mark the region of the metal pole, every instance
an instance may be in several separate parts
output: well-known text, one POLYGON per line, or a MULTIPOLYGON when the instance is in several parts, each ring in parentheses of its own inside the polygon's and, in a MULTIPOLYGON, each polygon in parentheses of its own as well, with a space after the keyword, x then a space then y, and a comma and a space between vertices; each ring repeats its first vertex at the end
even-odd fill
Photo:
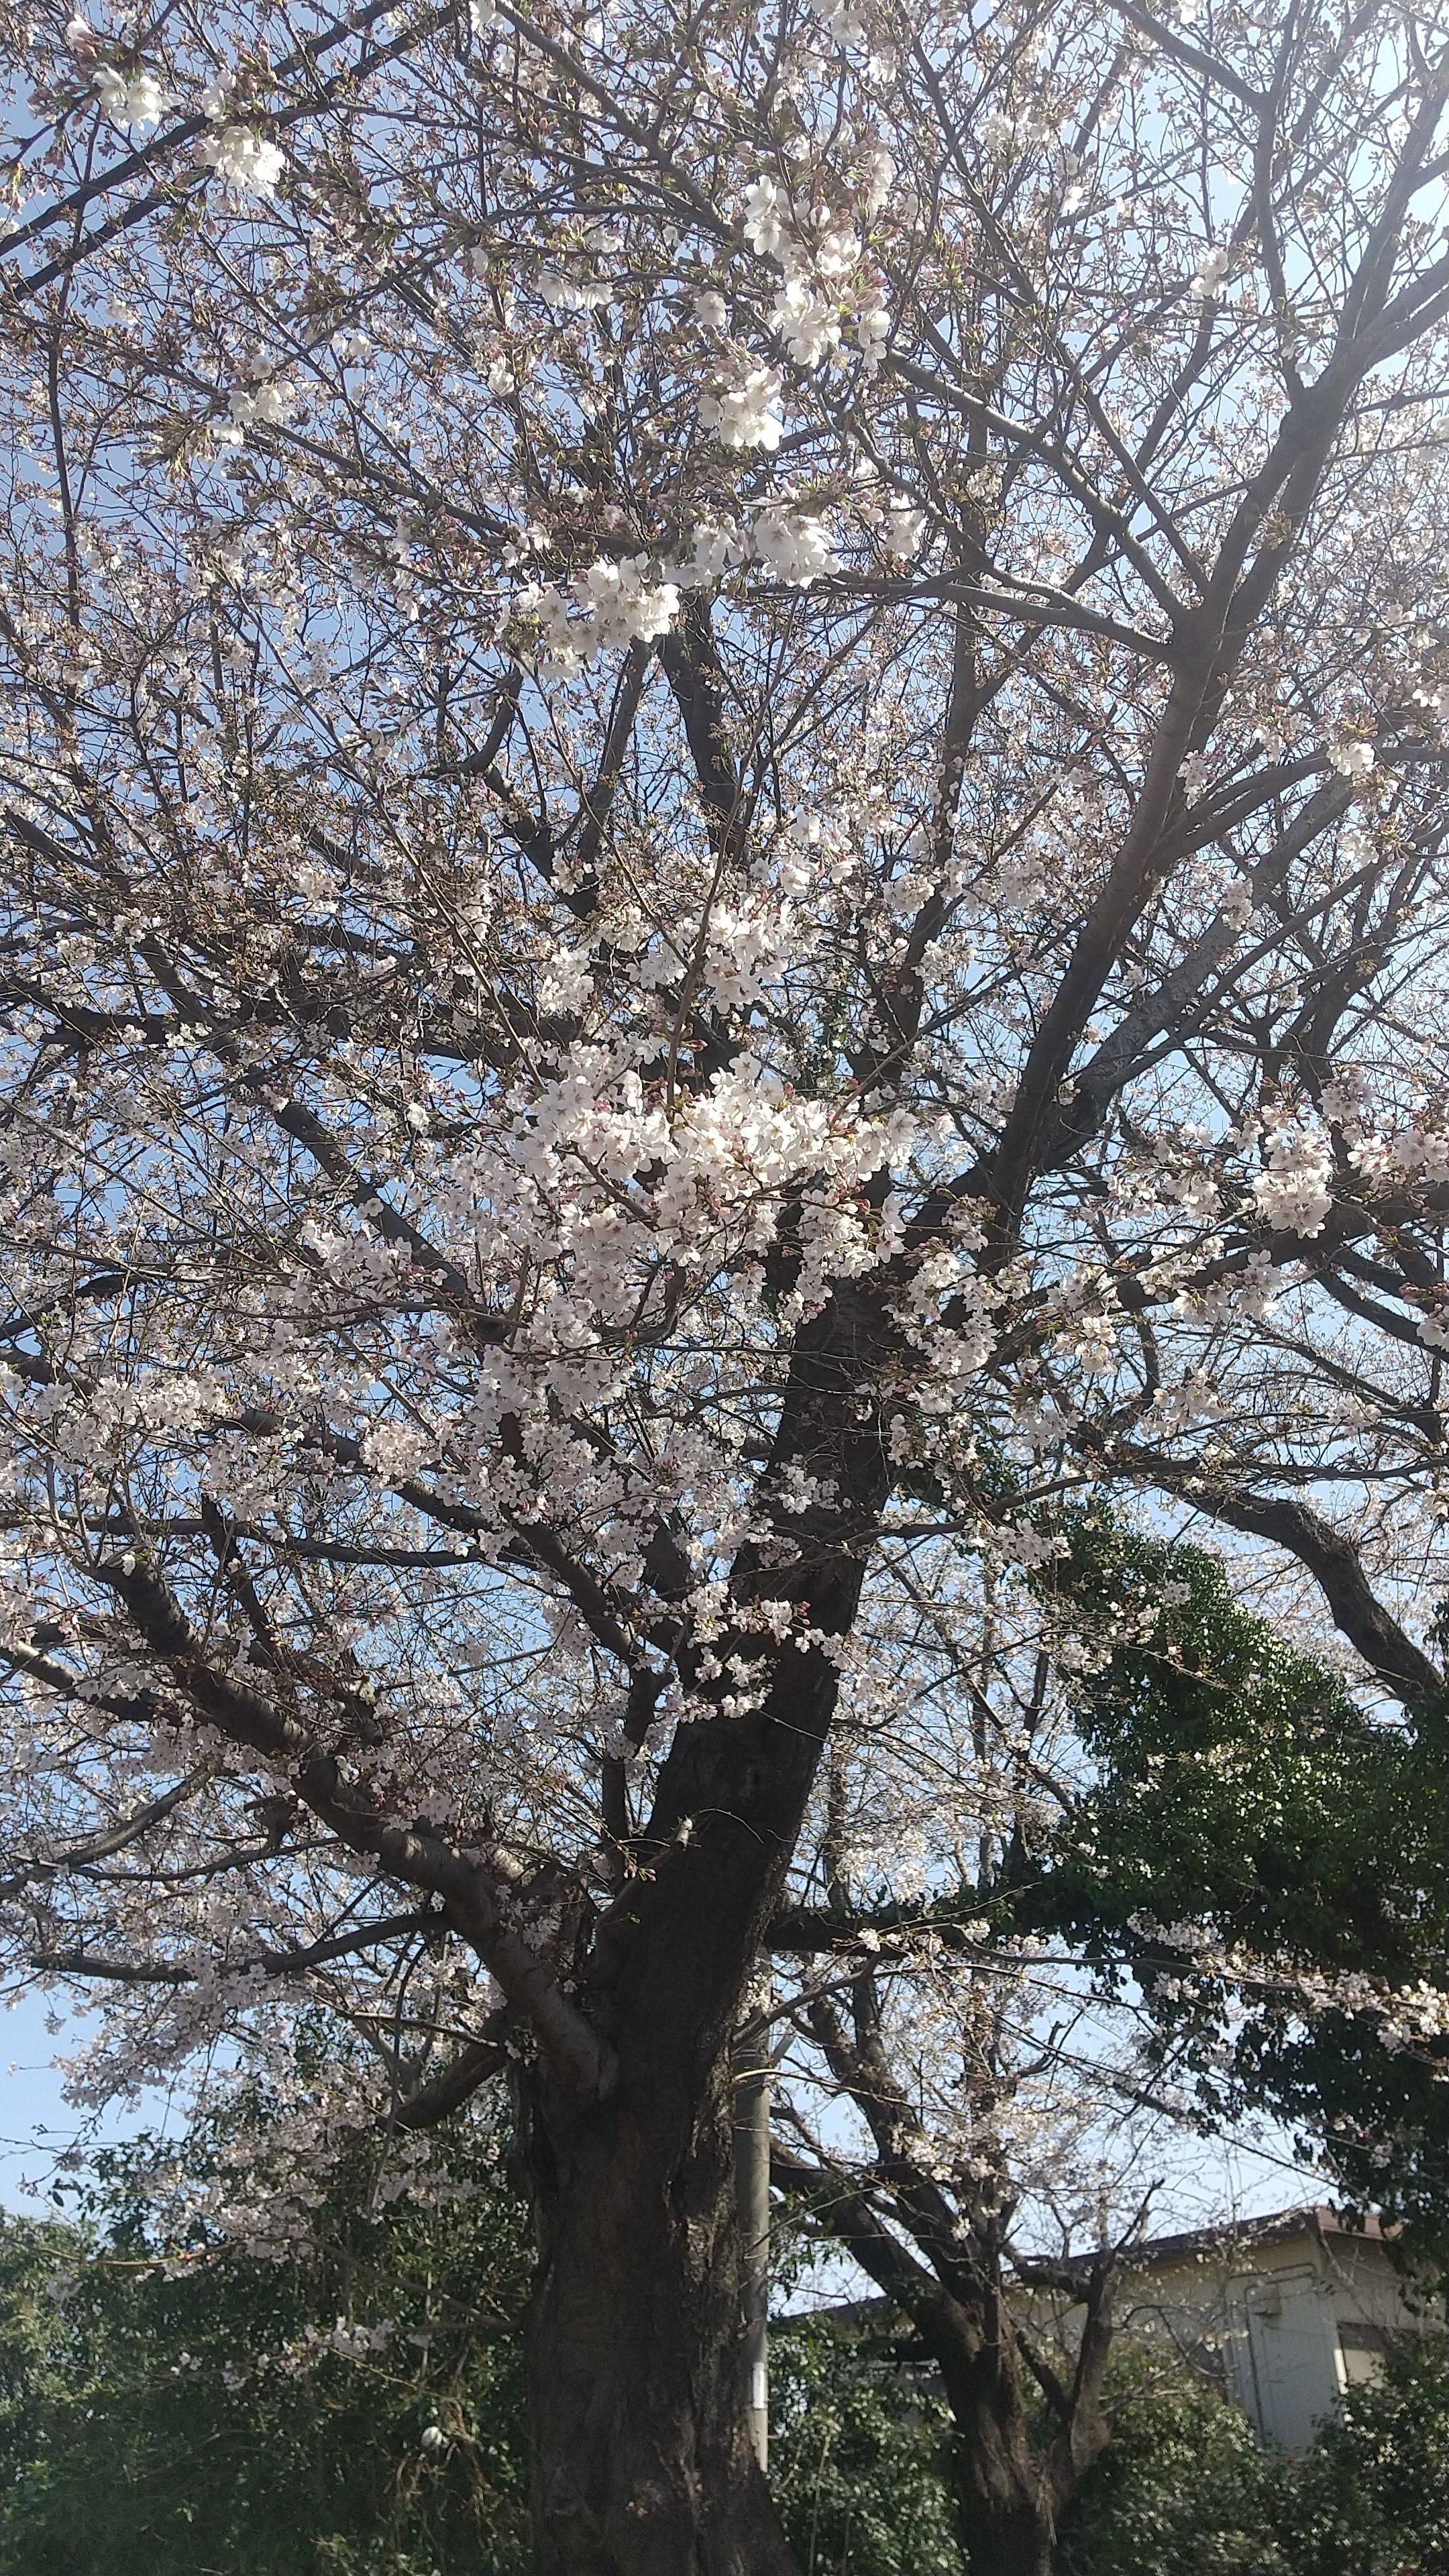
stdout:
POLYGON ((733 2052, 735 2179, 741 2258, 743 2329, 742 2361, 746 2418, 752 2450, 762 2471, 768 2467, 768 2325, 770 2218, 769 2180, 771 2072, 768 2011, 771 1990, 767 1978, 757 1982, 750 1991, 733 2052))

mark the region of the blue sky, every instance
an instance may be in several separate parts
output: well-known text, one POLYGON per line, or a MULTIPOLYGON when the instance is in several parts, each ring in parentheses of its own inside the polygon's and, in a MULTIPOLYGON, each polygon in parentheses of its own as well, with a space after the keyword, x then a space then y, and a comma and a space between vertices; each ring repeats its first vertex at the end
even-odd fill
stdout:
POLYGON ((171 2106, 166 2092, 151 2088, 137 2102, 116 2102, 98 2120, 90 2120, 65 2101, 55 2058, 80 2040, 55 2035, 48 2025, 58 1999, 29 1993, 0 2008, 0 2074, 4 2074, 0 2106, 0 2207, 35 2214, 45 2206, 45 2189, 57 2155, 73 2144, 110 2142, 144 2129, 161 2129, 167 2125, 171 2106))

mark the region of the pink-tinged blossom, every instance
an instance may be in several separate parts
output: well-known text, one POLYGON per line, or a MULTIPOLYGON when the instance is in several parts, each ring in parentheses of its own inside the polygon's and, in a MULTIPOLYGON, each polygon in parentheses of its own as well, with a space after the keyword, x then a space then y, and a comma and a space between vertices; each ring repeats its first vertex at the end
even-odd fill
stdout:
POLYGON ((779 370, 756 361, 745 347, 734 343, 708 379, 699 401, 700 425, 728 449, 773 452, 778 448, 784 423, 777 407, 781 397, 782 379, 779 370))
POLYGON ((1265 1167, 1254 1180, 1253 1195, 1259 1212, 1270 1227, 1310 1238, 1320 1233, 1332 1204, 1330 1155, 1323 1136, 1297 1125, 1277 1129, 1267 1138, 1265 1167))

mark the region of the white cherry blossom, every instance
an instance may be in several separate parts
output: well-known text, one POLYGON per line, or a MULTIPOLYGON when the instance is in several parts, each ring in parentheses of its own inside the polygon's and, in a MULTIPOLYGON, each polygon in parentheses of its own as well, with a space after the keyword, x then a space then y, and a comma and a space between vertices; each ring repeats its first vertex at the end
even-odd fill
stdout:
POLYGON ((275 194, 285 167, 285 156, 281 147, 249 126, 233 121, 201 139, 200 155, 235 196, 270 198, 275 194))
MULTIPOLYGON (((111 122, 141 137, 157 126, 172 102, 158 76, 144 68, 127 73, 111 65, 101 65, 94 75, 93 88, 100 107, 111 122)), ((72 50, 86 51, 86 38, 72 41, 72 50)), ((72 21, 72 29, 82 22, 72 21)))
POLYGON ((772 453, 778 448, 785 424, 777 407, 781 398, 782 380, 779 370, 757 362, 743 345, 732 343, 724 359, 707 380, 699 402, 701 427, 714 434, 724 448, 772 453))

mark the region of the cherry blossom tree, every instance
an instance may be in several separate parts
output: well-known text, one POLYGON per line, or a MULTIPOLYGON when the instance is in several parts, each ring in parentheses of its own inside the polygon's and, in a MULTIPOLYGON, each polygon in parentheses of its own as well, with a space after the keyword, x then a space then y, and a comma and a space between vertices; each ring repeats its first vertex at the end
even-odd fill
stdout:
MULTIPOLYGON (((898 9, 366 4, 341 17, 190 3, 107 23, 6 17, 14 219, 4 244, 5 1316, 6 1916, 13 1969, 107 1999, 81 2086, 99 2094, 238 2045, 282 2076, 300 1996, 365 2037, 271 2140, 299 2161, 380 2122, 410 2140, 507 2072, 540 2250, 530 2330, 537 2567, 582 2576, 789 2569, 742 2419, 729 2049, 761 1949, 800 1957, 836 1732, 872 1697, 903 1738, 927 1588, 1025 1584, 1061 1547, 1051 1510, 1085 1488, 1216 1523, 1276 1617, 1337 1627, 1356 1686, 1424 1728, 1444 1703, 1432 1610, 1441 1524, 1449 1106, 1443 1059, 1447 48, 1432 15, 1383 7, 898 9)), ((244 2223, 285 2231, 298 2205, 268 2186, 244 2223)), ((942 1809, 957 1795, 933 1646, 942 1809)))

